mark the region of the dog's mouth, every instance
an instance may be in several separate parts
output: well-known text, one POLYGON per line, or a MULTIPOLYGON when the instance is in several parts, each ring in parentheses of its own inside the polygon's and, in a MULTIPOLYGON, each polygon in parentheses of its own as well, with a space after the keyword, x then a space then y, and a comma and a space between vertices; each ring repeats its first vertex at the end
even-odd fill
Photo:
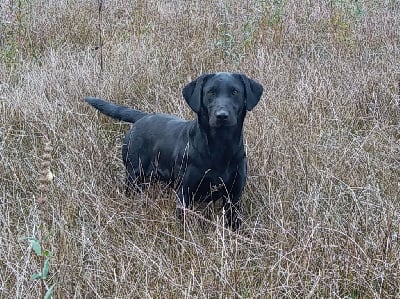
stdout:
POLYGON ((223 119, 225 120, 215 118, 214 119, 210 119, 210 123, 209 121, 210 127, 217 128, 227 127, 231 127, 236 125, 236 121, 229 119, 223 119))

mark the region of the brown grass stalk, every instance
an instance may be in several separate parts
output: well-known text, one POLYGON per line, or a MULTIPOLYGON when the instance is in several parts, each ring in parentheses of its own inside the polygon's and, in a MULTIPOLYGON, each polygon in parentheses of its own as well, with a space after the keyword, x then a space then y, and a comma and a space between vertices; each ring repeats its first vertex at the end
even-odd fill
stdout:
POLYGON ((51 232, 51 241, 45 245, 53 254, 50 279, 55 285, 53 298, 399 298, 400 248, 400 165, 399 50, 400 6, 398 1, 207 1, 85 1, 29 1, 20 8, 22 26, 18 29, 14 12, 18 10, 17 2, 7 0, 0 10, 0 298, 38 298, 42 294, 37 282, 28 277, 43 266, 19 240, 22 236, 37 236, 43 221, 51 232), (219 203, 188 211, 183 228, 175 222, 175 194, 164 186, 156 184, 129 198, 124 195, 124 171, 120 156, 123 135, 128 126, 100 115, 81 101, 84 96, 95 96, 146 111, 170 113, 187 118, 194 117, 181 96, 182 86, 202 72, 235 71, 244 73, 264 84, 265 92, 259 105, 249 113, 245 123, 245 143, 250 173, 243 196, 243 226, 237 234, 226 230, 219 203), (48 191, 49 161, 55 176, 48 191), (52 148, 42 149, 43 131, 52 148), (41 167, 39 184, 37 165, 41 167), (17 50, 25 44, 26 51, 17 50))

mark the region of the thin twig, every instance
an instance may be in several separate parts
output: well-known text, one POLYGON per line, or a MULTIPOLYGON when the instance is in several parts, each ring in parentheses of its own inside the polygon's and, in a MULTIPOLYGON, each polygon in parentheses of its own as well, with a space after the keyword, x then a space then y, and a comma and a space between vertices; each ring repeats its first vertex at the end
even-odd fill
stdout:
POLYGON ((98 0, 98 22, 99 40, 100 58, 100 74, 102 74, 103 70, 103 49, 102 30, 102 14, 103 0, 98 0))

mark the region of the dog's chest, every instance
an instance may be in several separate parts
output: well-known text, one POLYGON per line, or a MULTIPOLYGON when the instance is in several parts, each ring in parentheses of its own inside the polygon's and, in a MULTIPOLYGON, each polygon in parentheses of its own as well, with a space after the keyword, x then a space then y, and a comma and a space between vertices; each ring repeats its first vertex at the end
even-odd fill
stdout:
POLYGON ((207 170, 199 182, 197 188, 197 192, 198 197, 207 200, 216 200, 225 195, 229 193, 232 188, 232 184, 234 183, 235 170, 234 172, 230 171, 220 172, 213 170, 207 170))

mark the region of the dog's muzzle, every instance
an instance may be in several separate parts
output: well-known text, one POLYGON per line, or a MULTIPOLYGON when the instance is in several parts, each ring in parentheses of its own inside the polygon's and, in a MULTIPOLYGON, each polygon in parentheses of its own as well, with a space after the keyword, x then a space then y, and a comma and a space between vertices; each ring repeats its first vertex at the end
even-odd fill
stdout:
POLYGON ((215 112, 213 116, 210 121, 210 125, 213 127, 218 127, 231 126, 236 125, 236 121, 235 117, 231 117, 233 116, 225 109, 220 109, 216 111, 215 112))
POLYGON ((217 122, 218 122, 222 123, 227 121, 229 117, 229 113, 225 110, 221 109, 222 110, 218 110, 215 114, 215 118, 216 116, 217 122))

